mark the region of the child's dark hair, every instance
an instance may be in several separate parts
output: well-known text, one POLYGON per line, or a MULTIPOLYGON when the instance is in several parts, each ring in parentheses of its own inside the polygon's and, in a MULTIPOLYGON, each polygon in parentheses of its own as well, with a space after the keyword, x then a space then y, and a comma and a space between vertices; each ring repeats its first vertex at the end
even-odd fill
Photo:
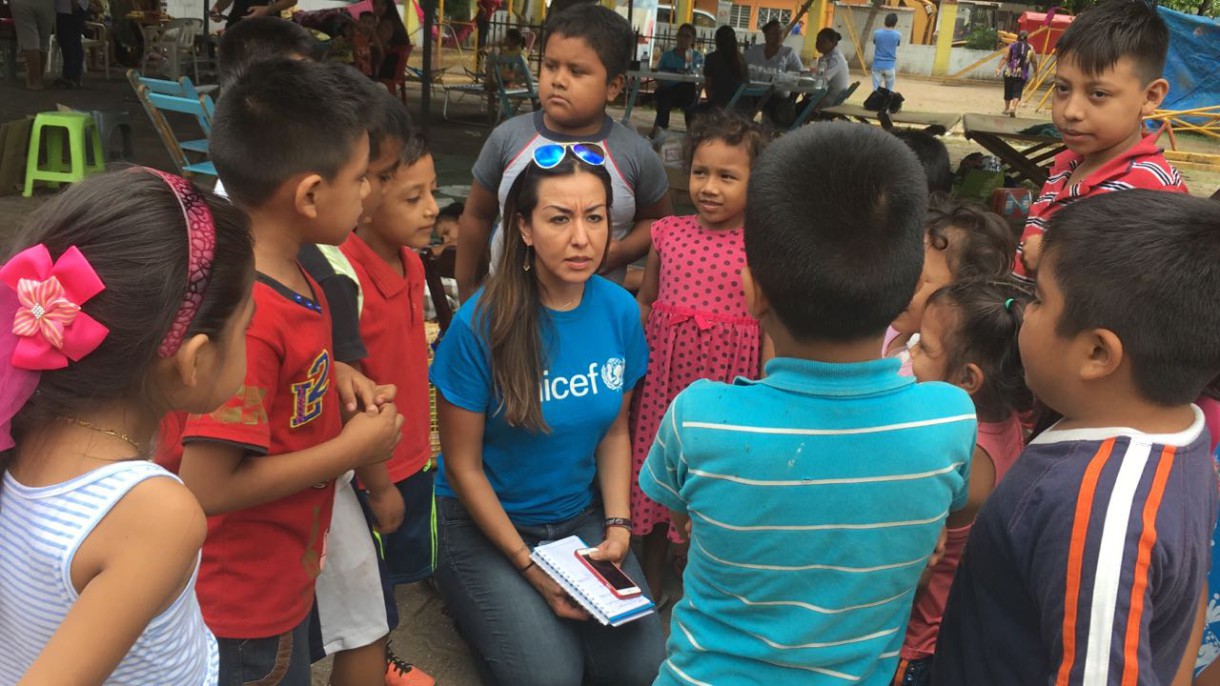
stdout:
POLYGON ((320 44, 308 30, 293 22, 277 17, 268 16, 244 19, 225 31, 222 35, 218 49, 218 80, 222 89, 227 90, 250 65, 270 59, 295 57, 312 59, 317 57, 320 44))
POLYGON ((1133 190, 1088 197, 1066 207, 1051 217, 1043 241, 1043 264, 1050 264, 1064 300, 1063 312, 1055 328, 1060 336, 1069 337, 1092 328, 1110 329, 1121 341, 1124 355, 1130 359, 1136 391, 1146 400, 1165 407, 1192 402, 1220 372, 1220 273, 1220 204, 1207 199, 1145 190, 1133 190))
POLYGON ((506 28, 502 41, 506 43, 511 43, 517 46, 524 46, 525 40, 521 31, 515 27, 506 28))
POLYGON ((942 141, 935 136, 924 131, 908 130, 896 130, 892 133, 903 141, 917 156, 924 168, 929 193, 949 193, 952 189, 953 179, 948 150, 942 141))
POLYGON ((531 216, 539 201, 538 189, 544 180, 582 173, 592 174, 601 181, 606 195, 605 216, 610 216, 612 197, 611 177, 605 167, 588 165, 569 151, 555 168, 543 169, 532 162, 517 176, 506 197, 503 214, 504 249, 498 270, 488 281, 475 312, 478 329, 485 337, 490 353, 495 393, 502 407, 506 421, 511 425, 535 431, 550 431, 543 416, 539 389, 544 369, 544 338, 549 320, 541 301, 543 288, 537 276, 537 269, 524 270, 522 264, 533 264, 536 254, 526 246, 517 221, 531 216))
POLYGON ((768 145, 768 135, 761 126, 734 113, 722 110, 716 110, 700 116, 693 122, 685 142, 684 157, 687 169, 692 166, 695 152, 699 146, 710 141, 719 140, 730 146, 744 146, 749 154, 751 165, 768 145))
POLYGON ((1169 33, 1166 25, 1152 5, 1141 0, 1104 0, 1079 14, 1062 34, 1056 46, 1059 61, 1070 60, 1088 75, 1095 76, 1113 67, 1123 57, 1131 57, 1144 86, 1163 75, 1169 41, 1169 33))
POLYGON ((934 249, 945 251, 949 266, 956 280, 998 279, 1011 273, 1016 246, 1011 230, 1002 218, 979 204, 942 195, 937 195, 930 198, 926 222, 928 241, 934 249))
POLYGON ((895 13, 890 13, 886 15, 884 21, 884 25, 888 28, 892 28, 896 26, 898 22, 898 15, 895 13))
MULTIPOLYGON (((626 72, 630 65, 633 47, 636 43, 634 32, 626 19, 613 10, 591 2, 583 2, 572 6, 548 18, 546 26, 546 41, 556 34, 569 38, 581 38, 593 49, 605 68, 607 83, 626 72)), ((544 41, 543 49, 544 55, 546 46, 544 41)))
POLYGON ((370 10, 366 10, 361 12, 359 16, 359 20, 363 20, 367 17, 375 20, 377 17, 375 13, 370 10))
POLYGON ((436 220, 438 222, 442 220, 451 220, 455 221, 459 220, 464 210, 464 203, 456 201, 446 206, 439 211, 436 220))
POLYGON ((927 306, 951 309, 955 325, 944 341, 950 374, 955 374, 972 362, 983 372, 983 385, 972 395, 981 418, 998 421, 1014 413, 1024 413, 1033 407, 1033 395, 1025 383, 1025 373, 1018 346, 1018 336, 1026 305, 1030 299, 1028 292, 1010 279, 981 281, 959 281, 938 290, 928 298, 927 306))
MULTIPOLYGON (((166 181, 147 171, 132 169, 93 176, 68 188, 31 215, 4 260, 33 245, 44 244, 55 260, 73 245, 81 251, 106 288, 80 308, 110 330, 95 351, 64 368, 42 372, 37 390, 13 420, 14 437, 59 418, 79 416, 111 402, 128 402, 155 414, 166 411, 159 389, 151 386, 150 372, 159 358, 158 350, 183 302, 188 282, 188 233, 181 205, 166 181)), ((216 342, 248 295, 254 279, 252 240, 246 215, 225 200, 199 190, 213 215, 216 237, 213 266, 199 309, 186 330, 186 338, 203 333, 216 342)))
POLYGON ((380 106, 377 110, 377 117, 373 121, 369 131, 370 159, 376 159, 381 153, 381 147, 387 139, 395 139, 404 143, 416 134, 416 130, 411 120, 409 112, 399 99, 380 86, 374 86, 373 90, 377 93, 380 106))
POLYGON ((817 40, 827 39, 837 44, 842 40, 842 35, 831 27, 823 27, 816 35, 817 40))
POLYGON ((300 173, 317 173, 329 181, 350 161, 354 148, 376 117, 377 99, 356 96, 366 92, 365 84, 375 88, 371 81, 353 69, 344 65, 272 58, 252 65, 218 102, 209 143, 209 154, 230 197, 245 208, 260 208, 287 180, 300 173))
POLYGON ((748 266, 781 323, 799 340, 849 341, 880 334, 910 302, 922 269, 924 221, 928 201, 922 167, 908 147, 883 130, 863 124, 833 122, 806 127, 784 136, 783 144, 768 147, 753 167, 748 190, 744 237, 748 266))
POLYGON ((431 154, 425 138, 419 133, 413 133, 404 140, 404 145, 400 157, 401 162, 404 168, 414 164, 424 157, 431 154))

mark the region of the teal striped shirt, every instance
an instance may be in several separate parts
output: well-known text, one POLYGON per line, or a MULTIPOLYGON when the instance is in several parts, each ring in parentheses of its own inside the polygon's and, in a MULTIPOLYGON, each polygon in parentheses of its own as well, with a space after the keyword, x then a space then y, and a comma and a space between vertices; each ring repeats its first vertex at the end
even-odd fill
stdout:
POLYGON ((731 385, 700 380, 678 396, 667 412, 639 478, 642 490, 656 501, 692 519, 692 543, 684 577, 685 596, 675 607, 665 663, 656 684, 888 684, 892 679, 918 579, 949 512, 964 506, 977 425, 972 401, 964 391, 941 382, 920 384, 899 375, 896 359, 838 365, 779 357, 766 365, 767 377, 758 381, 739 379, 731 385))

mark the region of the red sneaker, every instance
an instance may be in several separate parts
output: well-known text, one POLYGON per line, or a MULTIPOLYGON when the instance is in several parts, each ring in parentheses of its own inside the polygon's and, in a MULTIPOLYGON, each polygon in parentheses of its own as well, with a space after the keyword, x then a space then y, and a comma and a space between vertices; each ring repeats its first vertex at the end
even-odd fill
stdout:
POLYGON ((385 676, 385 686, 435 686, 435 680, 416 666, 410 664, 400 658, 387 647, 387 670, 385 676))

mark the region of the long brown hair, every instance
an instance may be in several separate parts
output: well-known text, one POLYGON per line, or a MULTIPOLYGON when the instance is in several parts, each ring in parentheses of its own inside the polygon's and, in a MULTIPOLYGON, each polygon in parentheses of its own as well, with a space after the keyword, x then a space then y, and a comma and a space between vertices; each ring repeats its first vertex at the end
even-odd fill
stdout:
POLYGON ((509 426, 544 432, 549 431, 542 414, 540 386, 546 361, 544 335, 550 322, 541 301, 542 287, 538 280, 533 251, 528 249, 518 227, 518 222, 531 216, 538 203, 538 188, 543 180, 582 172, 596 175, 605 187, 607 222, 612 198, 610 177, 604 167, 588 165, 568 152, 558 166, 545 171, 532 161, 513 183, 503 206, 504 251, 495 273, 488 282, 475 311, 476 329, 485 336, 490 350, 494 389, 509 426), (524 269, 526 263, 531 265, 529 272, 524 269))

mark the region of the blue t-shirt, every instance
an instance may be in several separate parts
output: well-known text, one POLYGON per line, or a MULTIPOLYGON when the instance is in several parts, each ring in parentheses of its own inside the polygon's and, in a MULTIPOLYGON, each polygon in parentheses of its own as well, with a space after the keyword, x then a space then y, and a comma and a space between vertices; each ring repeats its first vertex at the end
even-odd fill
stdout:
POLYGON ((875 31, 873 39, 875 45, 873 69, 892 69, 896 68, 897 49, 901 43, 901 33, 894 29, 884 28, 875 31))
POLYGON ((676 49, 671 49, 662 54, 657 66, 658 71, 666 72, 685 73, 694 69, 694 67, 700 60, 702 56, 700 52, 690 48, 691 60, 689 64, 683 55, 680 55, 676 49))
MULTIPOLYGON (((485 473, 509 518, 518 525, 535 525, 561 522, 576 516, 593 502, 596 473, 595 451, 621 410, 623 398, 647 372, 648 352, 636 302, 628 292, 599 276, 588 281, 581 303, 570 312, 545 311, 543 373, 541 390, 543 417, 550 433, 510 426, 505 419, 492 382, 491 357, 482 319, 475 319, 477 305, 484 292, 477 293, 458 311, 438 348, 431 369, 431 381, 447 401, 468 411, 486 413, 482 460, 485 473)), ((444 475, 442 452, 435 490, 439 496, 457 497, 444 475)))
POLYGON ((943 383, 921 383, 900 375, 894 358, 842 365, 777 357, 766 365, 766 377, 756 382, 740 378, 732 385, 700 380, 678 395, 665 416, 638 479, 643 492, 669 509, 687 514, 693 523, 683 598, 674 607, 666 661, 655 684, 855 684, 888 686, 893 678, 917 583, 950 510, 964 506, 977 428, 974 407, 965 391, 943 383))

